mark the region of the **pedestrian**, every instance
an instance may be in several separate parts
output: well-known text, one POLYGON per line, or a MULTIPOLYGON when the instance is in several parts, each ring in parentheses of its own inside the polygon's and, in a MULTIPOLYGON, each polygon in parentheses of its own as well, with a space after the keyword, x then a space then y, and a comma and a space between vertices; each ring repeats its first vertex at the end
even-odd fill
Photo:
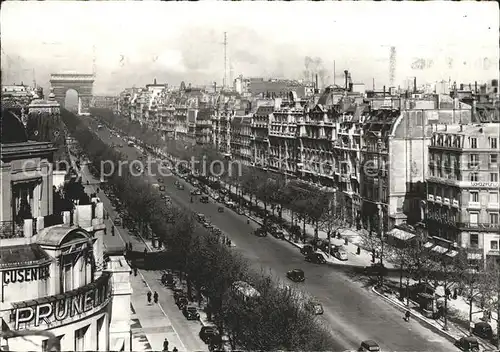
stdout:
POLYGON ((148 304, 151 304, 151 299, 152 293, 149 291, 147 294, 147 298, 148 304))
POLYGON ((87 185, 89 185, 89 180, 86 181, 87 185))
POLYGON ((115 227, 113 226, 112 225, 111 230, 112 236, 115 236, 115 227))
POLYGON ((251 219, 247 218, 247 224, 250 224, 250 220, 251 219))
POLYGON ((99 193, 100 191, 99 186, 96 190, 96 193, 99 193))
POLYGON ((359 246, 357 248, 357 253, 356 251, 357 255, 360 255, 361 250, 359 246))
POLYGON ((453 299, 456 300, 458 295, 458 291, 457 288, 454 288, 453 295, 453 299))
POLYGON ((227 244, 230 248, 231 246, 231 241, 229 238, 227 244))
POLYGON ((347 247, 348 243, 348 238, 346 237, 344 241, 344 242, 347 247))
POLYGON ((156 304, 158 303, 159 296, 157 292, 155 290, 153 297, 155 305, 156 304))
POLYGON ((408 322, 410 321, 410 317, 411 315, 410 310, 406 310, 404 319, 407 323, 408 322))
POLYGON ((168 342, 167 338, 165 338, 163 344, 163 351, 168 351, 169 342, 168 342))
POLYGON ((172 351, 173 352, 178 352, 178 350, 175 346, 172 351))
POLYGON ((145 248, 143 254, 144 252, 144 256, 146 256, 147 252, 147 248, 145 248))
POLYGON ((129 242, 128 247, 129 245, 129 249, 131 252, 133 247, 131 242, 129 242))
POLYGON ((134 276, 137 276, 138 271, 136 266, 135 268, 134 266, 134 276))
POLYGON ((450 292, 449 288, 446 288, 445 290, 445 294, 448 300, 449 299, 450 299, 451 292, 450 292))

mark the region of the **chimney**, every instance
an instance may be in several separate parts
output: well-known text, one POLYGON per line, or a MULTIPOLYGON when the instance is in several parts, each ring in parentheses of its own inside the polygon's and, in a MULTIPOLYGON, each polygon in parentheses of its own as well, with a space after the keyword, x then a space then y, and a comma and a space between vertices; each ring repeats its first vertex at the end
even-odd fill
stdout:
POLYGON ((154 85, 158 84, 157 83, 156 77, 154 80, 154 85))
POLYGON ((316 92, 314 93, 318 93, 319 89, 318 84, 318 74, 316 74, 315 77, 315 88, 316 92))
POLYGON ((417 80, 415 76, 414 79, 414 91, 412 92, 416 93, 417 91, 417 80))
POLYGON ((478 94, 478 90, 477 81, 475 81, 475 94, 478 94))
POLYGON ((345 78, 345 89, 347 92, 348 88, 348 70, 344 70, 345 78))
POLYGON ((217 84, 218 83, 214 82, 214 91, 216 94, 217 90, 217 84))
POLYGON ((383 89, 383 95, 385 98, 386 92, 386 87, 384 84, 383 89))
POLYGON ((464 85, 462 82, 460 85, 460 90, 462 91, 464 89, 464 85))

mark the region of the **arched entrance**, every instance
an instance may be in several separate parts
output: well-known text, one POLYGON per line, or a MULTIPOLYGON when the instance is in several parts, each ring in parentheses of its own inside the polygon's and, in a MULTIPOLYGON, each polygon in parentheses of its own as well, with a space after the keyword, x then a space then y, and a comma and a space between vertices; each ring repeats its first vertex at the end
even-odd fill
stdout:
POLYGON ((78 92, 74 89, 70 88, 65 92, 64 106, 66 109, 75 113, 78 113, 79 109, 79 97, 78 92))
POLYGON ((68 73, 64 73, 60 74, 51 74, 50 83, 56 98, 60 105, 66 108, 65 104, 66 94, 69 89, 72 89, 76 91, 78 95, 78 114, 85 115, 89 115, 89 109, 92 98, 92 92, 94 80, 94 75, 90 74, 68 73))

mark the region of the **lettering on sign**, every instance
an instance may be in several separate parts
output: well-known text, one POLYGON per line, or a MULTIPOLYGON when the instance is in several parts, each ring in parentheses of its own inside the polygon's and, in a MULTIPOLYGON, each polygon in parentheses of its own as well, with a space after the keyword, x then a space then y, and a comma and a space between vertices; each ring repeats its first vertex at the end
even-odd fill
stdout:
POLYGON ((62 295, 44 297, 44 302, 36 302, 30 306, 17 308, 11 310, 10 320, 14 322, 14 330, 24 329, 28 326, 34 325, 37 328, 42 322, 48 325, 57 322, 63 322, 66 318, 85 313, 106 303, 111 295, 109 282, 110 276, 106 275, 86 287, 68 292, 62 295))
POLYGON ((44 280, 50 277, 50 272, 49 265, 46 266, 29 268, 15 269, 3 271, 3 282, 5 286, 10 284, 27 282, 39 280, 44 280))
POLYGON ((471 182, 471 187, 479 187, 494 188, 498 188, 499 186, 500 185, 496 182, 471 182))

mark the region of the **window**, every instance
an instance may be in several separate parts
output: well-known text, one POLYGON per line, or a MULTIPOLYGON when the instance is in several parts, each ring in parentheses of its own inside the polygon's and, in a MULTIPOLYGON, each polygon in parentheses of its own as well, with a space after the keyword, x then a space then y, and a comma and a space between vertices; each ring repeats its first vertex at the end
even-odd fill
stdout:
POLYGON ((497 213, 491 213, 489 214, 490 216, 490 224, 498 224, 499 222, 499 214, 497 213))
POLYGON ((470 181, 475 182, 477 182, 479 179, 479 174, 476 172, 471 172, 470 175, 470 181))
POLYGON ((471 191, 470 194, 470 202, 479 202, 479 192, 477 191, 471 191))
POLYGON ((475 212, 476 213, 470 213, 469 218, 469 223, 472 224, 476 224, 478 223, 479 213, 475 212))
POLYGON ((493 138, 491 137, 489 138, 490 142, 490 148, 493 149, 497 149, 497 138, 493 138))
POLYGON ((490 182, 498 182, 498 173, 490 173, 490 182))
POLYGON ((498 250, 499 248, 499 242, 497 241, 491 241, 490 244, 490 249, 493 250, 498 250))
POLYGON ((474 168, 478 166, 479 164, 479 155, 477 154, 470 154, 469 159, 469 168, 474 168))
POLYGON ((470 148, 475 149, 477 148, 477 138, 473 137, 470 137, 469 142, 470 140, 470 148))
POLYGON ((471 233, 470 236, 470 247, 475 248, 477 248, 479 244, 479 236, 480 235, 471 233))
POLYGON ((498 203, 499 199, 498 196, 499 196, 498 192, 490 192, 489 195, 489 203, 493 203, 494 204, 498 203))
POLYGON ((498 161, 498 154, 490 154, 490 164, 496 164, 498 161))
POLYGON ((75 347, 74 351, 85 351, 85 336, 89 326, 86 326, 82 328, 75 331, 75 347))

